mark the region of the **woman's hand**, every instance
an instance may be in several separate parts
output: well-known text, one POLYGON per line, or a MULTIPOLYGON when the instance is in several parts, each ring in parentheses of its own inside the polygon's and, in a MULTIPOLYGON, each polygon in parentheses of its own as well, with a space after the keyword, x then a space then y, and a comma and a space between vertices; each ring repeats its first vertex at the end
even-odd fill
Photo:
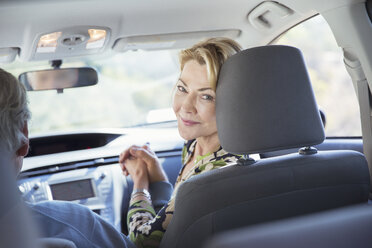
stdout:
POLYGON ((131 175, 133 182, 134 183, 133 188, 137 189, 141 188, 142 189, 148 189, 149 187, 149 178, 147 169, 146 165, 142 159, 131 156, 124 161, 120 162, 123 172, 127 175, 131 175))
MULTIPOLYGON (((120 154, 119 162, 121 163, 131 157, 140 158, 146 165, 150 182, 168 181, 168 178, 160 164, 159 160, 155 154, 150 148, 147 144, 141 147, 137 146, 134 145, 129 148, 120 154)), ((122 167, 124 175, 128 175, 128 172, 122 167)))

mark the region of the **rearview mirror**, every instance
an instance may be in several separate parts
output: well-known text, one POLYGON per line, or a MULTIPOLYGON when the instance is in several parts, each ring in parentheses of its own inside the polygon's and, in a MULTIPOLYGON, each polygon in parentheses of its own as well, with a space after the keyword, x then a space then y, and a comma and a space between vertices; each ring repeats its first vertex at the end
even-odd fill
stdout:
POLYGON ((68 88, 81 87, 95 85, 98 81, 98 76, 96 71, 92 68, 66 68, 64 69, 55 69, 35 71, 28 72, 22 73, 19 77, 19 81, 24 84, 27 90, 30 91, 48 90, 55 89, 61 93, 63 89, 68 88))

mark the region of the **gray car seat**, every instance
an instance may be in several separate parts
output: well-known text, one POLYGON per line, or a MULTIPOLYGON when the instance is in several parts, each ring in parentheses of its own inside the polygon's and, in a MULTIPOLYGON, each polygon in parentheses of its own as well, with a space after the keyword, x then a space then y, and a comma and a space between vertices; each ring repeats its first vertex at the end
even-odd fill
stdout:
POLYGON ((362 153, 351 151, 328 151, 320 152, 311 147, 324 141, 324 131, 309 79, 301 53, 298 49, 286 46, 265 46, 245 50, 229 58, 221 68, 216 94, 216 112, 218 133, 222 147, 228 152, 245 155, 299 147, 304 147, 297 153, 254 161, 246 156, 235 164, 193 177, 181 186, 176 197, 174 215, 161 242, 161 247, 202 247, 205 240, 217 233, 236 228, 340 207, 358 203, 367 202, 369 193, 369 173, 367 163, 362 153))
POLYGON ((211 248, 312 248, 327 248, 331 247, 344 248, 370 248, 372 243, 372 207, 364 204, 361 206, 355 206, 313 214, 308 216, 295 218, 241 229, 224 233, 213 238, 206 247, 211 248))

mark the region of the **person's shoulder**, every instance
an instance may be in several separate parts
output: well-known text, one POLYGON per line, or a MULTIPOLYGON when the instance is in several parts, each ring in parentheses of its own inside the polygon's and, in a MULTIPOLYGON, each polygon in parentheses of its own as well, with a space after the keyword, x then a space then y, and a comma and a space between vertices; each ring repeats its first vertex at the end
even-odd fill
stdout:
POLYGON ((47 201, 34 204, 26 204, 31 208, 33 217, 39 225, 44 236, 47 237, 61 237, 73 241, 77 246, 88 247, 114 247, 118 246, 123 247, 132 247, 129 241, 109 223, 86 207, 75 203, 63 201, 47 201))
POLYGON ((94 225, 100 217, 86 207, 76 203, 61 201, 45 201, 38 203, 29 205, 33 212, 34 217, 42 222, 50 222, 55 223, 52 225, 65 225, 79 229, 84 228, 82 225, 86 225, 90 226, 94 225))
POLYGON ((90 209, 85 206, 76 203, 64 201, 45 201, 38 203, 29 205, 33 210, 37 211, 41 211, 46 214, 49 213, 53 213, 58 212, 59 215, 66 215, 70 217, 71 217, 71 215, 77 214, 92 215, 94 214, 90 209))
POLYGON ((58 237, 73 241, 78 246, 87 246, 85 245, 96 247, 95 242, 91 240, 91 230, 87 227, 95 227, 97 220, 93 213, 88 208, 75 203, 59 201, 46 201, 34 204, 27 204, 31 210, 32 216, 38 225, 42 236, 45 237, 58 237))
POLYGON ((63 207, 74 208, 87 209, 87 207, 73 202, 65 201, 54 200, 52 201, 43 201, 36 203, 32 204, 28 204, 31 206, 40 207, 50 208, 51 207, 63 207))

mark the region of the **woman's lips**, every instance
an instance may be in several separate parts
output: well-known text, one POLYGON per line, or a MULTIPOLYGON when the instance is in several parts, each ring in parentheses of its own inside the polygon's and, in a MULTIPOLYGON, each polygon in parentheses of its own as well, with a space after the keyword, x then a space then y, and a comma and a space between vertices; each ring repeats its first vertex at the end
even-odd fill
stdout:
POLYGON ((185 126, 192 126, 198 124, 200 124, 200 122, 197 122, 185 119, 181 117, 181 119, 185 126))

